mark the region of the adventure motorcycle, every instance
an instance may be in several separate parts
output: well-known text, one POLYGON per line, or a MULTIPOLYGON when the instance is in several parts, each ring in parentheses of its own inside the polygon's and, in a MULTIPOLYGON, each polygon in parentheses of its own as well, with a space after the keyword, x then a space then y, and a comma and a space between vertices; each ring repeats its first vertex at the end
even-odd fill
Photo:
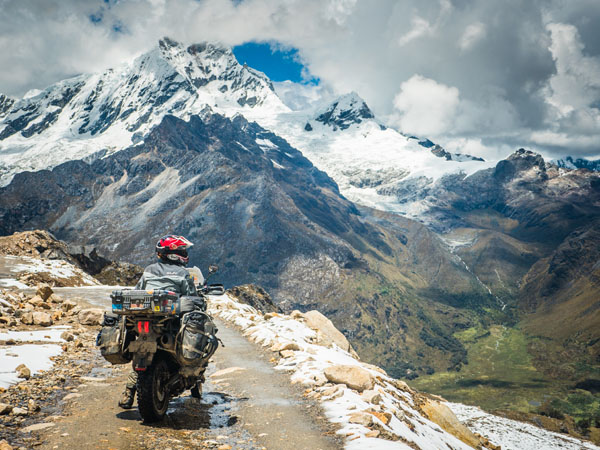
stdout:
MULTIPOLYGON (((97 343, 104 358, 113 364, 124 364, 132 361, 134 370, 138 373, 137 387, 139 412, 145 422, 154 422, 162 419, 166 413, 170 399, 190 388, 193 397, 200 398, 204 372, 209 360, 218 347, 217 329, 212 319, 206 312, 206 294, 224 294, 223 284, 207 284, 198 268, 194 268, 189 270, 194 278, 199 296, 181 296, 169 290, 144 290, 126 289, 114 291, 111 295, 113 314, 105 314, 103 326, 97 338, 97 343)), ((209 266, 209 277, 219 269, 215 266, 209 266)))

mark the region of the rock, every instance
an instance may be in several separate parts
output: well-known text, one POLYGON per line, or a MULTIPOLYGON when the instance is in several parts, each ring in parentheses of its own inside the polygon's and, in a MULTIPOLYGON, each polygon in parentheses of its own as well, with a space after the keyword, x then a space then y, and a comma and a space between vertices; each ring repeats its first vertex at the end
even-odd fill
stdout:
POLYGON ((55 321, 59 321, 63 316, 63 311, 57 310, 56 310, 52 312, 52 318, 53 322, 55 321))
POLYGON ((74 335, 68 332, 69 331, 63 331, 65 332, 61 333, 60 338, 68 342, 70 342, 74 340, 74 335))
POLYGON ((426 398, 422 398, 423 402, 419 406, 419 408, 425 417, 437 424, 444 430, 458 438, 458 439, 474 448, 480 448, 481 444, 479 438, 460 422, 451 410, 444 404, 435 400, 426 398))
POLYGON ((29 325, 33 324, 33 313, 30 311, 25 311, 24 313, 23 311, 20 317, 21 323, 26 324, 24 325, 29 325))
POLYGON ((28 411, 31 413, 39 411, 41 409, 39 405, 33 399, 29 399, 28 402, 28 411))
POLYGON ((335 365, 326 368, 324 372, 325 377, 331 382, 338 384, 346 384, 347 386, 360 392, 372 389, 374 385, 374 378, 368 371, 358 366, 344 365, 335 365))
POLYGON ((270 296, 264 289, 259 286, 250 284, 233 287, 226 292, 240 302, 247 304, 264 314, 272 312, 278 313, 282 313, 282 310, 274 304, 270 296))
POLYGON ((342 384, 341 384, 328 388, 321 392, 323 397, 327 397, 326 400, 333 400, 343 396, 344 392, 344 389, 346 389, 346 385, 342 384))
POLYGON ((281 315, 278 313, 274 312, 270 312, 263 315, 265 320, 269 320, 275 317, 279 317, 281 315))
POLYGON ((280 352, 281 357, 284 358, 291 358, 295 356, 295 352, 291 350, 284 350, 280 352))
POLYGON ((12 408, 11 415, 16 416, 26 416, 28 415, 28 411, 26 409, 18 407, 12 408))
POLYGON ((0 443, 0 450, 13 450, 13 447, 5 440, 1 440, 0 443))
POLYGON ((77 305, 76 303, 70 300, 64 300, 61 305, 61 308, 65 311, 67 312, 70 311, 76 307, 77 305))
POLYGON ((352 414, 351 414, 349 418, 349 423, 358 424, 362 425, 366 427, 369 427, 373 425, 373 415, 368 413, 362 412, 356 412, 352 414))
POLYGON ((4 415, 8 414, 12 411, 13 407, 11 405, 4 403, 0 403, 0 415, 4 415))
POLYGON ((304 315, 298 310, 294 310, 290 315, 291 318, 296 320, 303 319, 304 319, 304 315))
POLYGON ((50 309, 50 307, 42 297, 38 295, 37 295, 28 300, 28 303, 38 308, 50 309))
POLYGON ((366 433, 365 432, 365 437, 373 438, 377 438, 380 434, 380 431, 376 430, 372 430, 366 433))
POLYGON ((344 350, 349 352, 354 355, 356 354, 346 338, 333 324, 329 319, 319 312, 314 309, 303 314, 306 323, 309 327, 317 332, 317 342, 322 345, 329 346, 334 344, 344 350))
POLYGON ((315 386, 322 386, 328 382, 328 381, 324 374, 322 373, 318 373, 313 377, 315 384, 315 386))
POLYGON ((384 412, 382 413, 377 411, 369 410, 368 413, 371 414, 376 417, 386 425, 388 425, 391 420, 392 416, 392 414, 388 412, 384 412))
POLYGON ((37 424, 31 425, 27 427, 22 428, 20 431, 24 433, 28 433, 32 432, 39 431, 50 428, 55 426, 55 424, 53 423, 39 423, 37 424))
POLYGON ((104 310, 97 308, 91 308, 89 309, 85 309, 81 310, 78 314, 78 319, 80 324, 87 325, 101 325, 103 321, 104 310))
POLYGON ((294 342, 278 342, 272 346, 270 350, 276 352, 280 352, 284 350, 287 350, 298 351, 302 349, 294 342))
POLYGON ((381 396, 377 391, 373 390, 365 390, 361 395, 362 400, 376 405, 380 403, 382 399, 381 400, 381 396))
POLYGON ((53 291, 51 287, 47 284, 39 284, 36 291, 36 296, 37 296, 41 297, 45 302, 53 293, 53 291))
POLYGON ((232 449, 231 445, 225 444, 218 446, 218 450, 230 450, 232 449))
POLYGON ((65 299, 61 296, 54 293, 46 300, 52 303, 62 303, 64 300, 65 299))
POLYGON ((17 375, 18 378, 29 379, 31 376, 31 372, 29 368, 25 365, 21 364, 15 368, 17 375))
POLYGON ((71 394, 67 394, 64 398, 63 396, 63 401, 66 401, 76 399, 81 397, 82 395, 83 394, 75 393, 69 393, 71 394))
POLYGON ((41 312, 33 312, 32 316, 33 320, 33 324, 43 326, 49 326, 53 323, 51 315, 49 313, 41 312))

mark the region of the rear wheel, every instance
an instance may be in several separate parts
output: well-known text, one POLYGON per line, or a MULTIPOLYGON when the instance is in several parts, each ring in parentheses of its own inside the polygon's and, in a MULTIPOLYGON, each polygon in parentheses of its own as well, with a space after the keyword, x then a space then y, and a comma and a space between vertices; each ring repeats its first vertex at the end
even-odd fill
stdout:
POLYGON ((138 397, 138 406, 140 414, 145 422, 155 422, 161 420, 164 416, 167 410, 169 401, 169 396, 167 390, 167 384, 170 377, 167 363, 163 359, 159 359, 152 364, 146 371, 139 372, 137 385, 138 397))

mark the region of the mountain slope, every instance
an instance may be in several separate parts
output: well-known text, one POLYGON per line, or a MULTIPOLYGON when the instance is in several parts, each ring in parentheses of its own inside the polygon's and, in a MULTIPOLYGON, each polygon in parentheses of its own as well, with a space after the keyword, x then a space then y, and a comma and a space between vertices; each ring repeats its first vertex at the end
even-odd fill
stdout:
POLYGON ((486 305, 497 306, 493 298, 431 232, 416 222, 367 209, 361 210, 340 195, 337 185, 282 139, 239 116, 232 120, 206 111, 203 117, 193 116, 186 122, 169 115, 140 144, 88 164, 79 160, 65 163, 50 171, 17 174, 10 185, 0 190, 0 233, 7 234, 16 229, 47 228, 66 241, 88 241, 110 256, 142 263, 150 262, 155 241, 166 232, 182 233, 197 243, 191 262, 204 266, 217 261, 222 267, 222 278, 229 284, 259 283, 272 292, 277 302, 286 310, 320 308, 354 341, 365 359, 381 362, 396 375, 461 366, 464 361, 464 349, 451 333, 477 322, 478 312, 486 305))

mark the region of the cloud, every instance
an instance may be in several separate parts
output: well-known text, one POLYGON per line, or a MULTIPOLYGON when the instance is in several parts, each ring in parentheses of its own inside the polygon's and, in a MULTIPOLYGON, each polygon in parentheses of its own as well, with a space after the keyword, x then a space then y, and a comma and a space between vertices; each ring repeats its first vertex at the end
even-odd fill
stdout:
POLYGON ((447 139, 480 140, 486 144, 530 146, 535 150, 552 153, 570 152, 569 139, 577 140, 576 157, 600 153, 593 137, 598 137, 598 59, 600 55, 600 4, 597 0, 513 0, 509 3, 468 0, 380 0, 376 3, 366 0, 200 0, 43 0, 0 0, 0 68, 0 92, 18 96, 33 88, 42 88, 63 78, 83 72, 94 72, 126 61, 155 45, 159 38, 166 35, 186 43, 215 39, 231 46, 250 41, 275 42, 297 50, 308 71, 321 80, 322 86, 337 94, 358 91, 378 117, 414 130, 447 133, 447 139), (412 92, 428 82, 432 82, 433 94, 420 91, 441 123, 419 122, 422 112, 412 92), (565 137, 563 146, 550 145, 549 132, 565 137), (436 103, 431 96, 441 95, 436 103), (395 103, 399 94, 401 108, 395 103))
POLYGON ((476 43, 485 37, 486 33, 486 28, 484 24, 480 22, 476 22, 467 26, 459 41, 459 45, 460 49, 464 51, 468 50, 473 47, 476 43))
POLYGON ((459 103, 459 92, 457 88, 443 85, 419 75, 415 75, 402 84, 399 92, 394 99, 394 105, 399 113, 398 124, 401 130, 407 134, 421 136, 438 136, 448 132, 453 125, 459 103))

